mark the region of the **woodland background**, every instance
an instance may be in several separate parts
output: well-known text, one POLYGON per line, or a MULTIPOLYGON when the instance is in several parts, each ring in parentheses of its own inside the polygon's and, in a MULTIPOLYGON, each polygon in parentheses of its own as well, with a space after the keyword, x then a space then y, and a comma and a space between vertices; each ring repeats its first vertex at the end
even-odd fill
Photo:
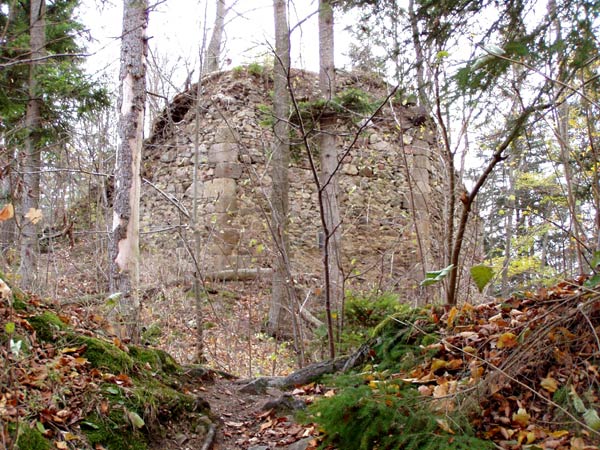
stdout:
MULTIPOLYGON (((252 376, 256 349, 268 355, 257 364, 274 373, 352 348, 358 340, 348 342, 349 318, 394 304, 394 292, 344 292, 344 271, 339 253, 343 235, 336 195, 339 160, 352 151, 352 145, 340 149, 335 138, 336 120, 349 112, 356 116, 357 137, 378 110, 389 103, 418 108, 423 122, 431 119, 439 138, 439 158, 445 168, 447 197, 443 211, 442 256, 437 267, 424 267, 421 291, 426 304, 445 304, 453 315, 468 296, 459 286, 469 272, 481 297, 516 298, 578 276, 590 277, 587 289, 596 289, 600 244, 600 183, 598 171, 598 3, 580 0, 543 2, 520 0, 499 3, 483 1, 319 1, 309 14, 319 19, 319 92, 316 98, 297 99, 290 76, 290 39, 299 24, 290 19, 293 2, 274 1, 275 40, 253 66, 232 70, 268 72, 273 79, 273 104, 269 111, 275 139, 271 142, 273 186, 267 212, 272 236, 273 279, 237 286, 210 284, 198 269, 187 287, 176 280, 153 281, 156 263, 139 259, 145 250, 139 228, 140 167, 144 135, 168 108, 173 95, 195 88, 200 99, 203 77, 224 67, 229 19, 243 13, 244 2, 215 1, 215 17, 208 17, 204 4, 195 7, 205 25, 196 60, 183 61, 158 54, 144 32, 156 8, 168 8, 168 2, 124 1, 119 87, 94 79, 84 70, 86 40, 93 38, 77 19, 78 1, 69 0, 0 1, 0 120, 2 221, 1 238, 4 278, 8 283, 66 304, 76 302, 97 309, 102 326, 125 342, 139 342, 156 333, 158 343, 170 349, 194 337, 195 350, 178 356, 183 360, 221 365, 228 358, 240 364, 223 350, 237 340, 245 345, 245 368, 252 376), (323 242, 321 276, 322 306, 306 317, 294 283, 293 260, 286 241, 289 156, 295 144, 309 161, 319 196, 318 206, 323 242), (389 96, 378 105, 365 105, 359 92, 352 98, 336 96, 334 17, 355 17, 347 32, 352 36, 346 69, 383 78, 389 84, 389 96), (482 225, 480 262, 465 258, 463 246, 466 229, 476 218, 482 225), (157 318, 172 314, 178 326, 175 340, 157 318), (178 84, 172 74, 183 65, 187 68, 187 80, 178 84), (249 295, 244 302, 228 303, 227 296, 238 299, 239 291, 249 295)), ((191 232, 178 235, 193 265, 203 246, 197 227, 200 213, 195 206, 186 225, 191 232)))

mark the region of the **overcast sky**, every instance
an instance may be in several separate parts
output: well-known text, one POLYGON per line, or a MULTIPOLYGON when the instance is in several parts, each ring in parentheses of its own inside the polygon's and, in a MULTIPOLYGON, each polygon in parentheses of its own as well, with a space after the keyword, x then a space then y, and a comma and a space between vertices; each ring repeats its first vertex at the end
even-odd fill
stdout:
MULTIPOLYGON (((207 28, 208 40, 214 18, 214 0, 192 0, 164 0, 151 13, 148 33, 152 50, 162 57, 168 57, 169 61, 181 70, 176 79, 182 84, 187 72, 183 60, 197 65, 199 48, 202 41, 203 29, 207 28)), ((273 17, 272 0, 237 0, 236 5, 226 18, 226 39, 223 60, 232 60, 227 68, 262 60, 269 49, 269 43, 273 43, 273 17)), ((93 54, 88 60, 88 66, 91 72, 100 74, 107 70, 109 75, 115 81, 119 67, 119 37, 122 26, 122 5, 120 0, 113 0, 102 5, 101 0, 84 0, 79 19, 88 27, 95 42, 87 46, 93 54)), ((316 10, 318 0, 295 0, 290 9, 290 23, 292 27, 300 21, 307 19, 300 28, 294 30, 292 36, 292 66, 318 71, 318 32, 316 10)), ((347 36, 341 39, 343 26, 340 22, 336 27, 336 65, 341 66, 348 41, 347 36)), ((228 5, 235 0, 227 0, 228 5)))

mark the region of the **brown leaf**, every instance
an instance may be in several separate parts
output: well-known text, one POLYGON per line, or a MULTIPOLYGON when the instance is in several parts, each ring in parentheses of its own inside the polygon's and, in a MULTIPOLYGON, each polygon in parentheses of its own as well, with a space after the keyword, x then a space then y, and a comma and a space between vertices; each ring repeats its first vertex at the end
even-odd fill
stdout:
POLYGON ((15 216, 14 215, 14 209, 13 205, 10 203, 4 206, 0 212, 0 221, 5 221, 10 219, 15 216))

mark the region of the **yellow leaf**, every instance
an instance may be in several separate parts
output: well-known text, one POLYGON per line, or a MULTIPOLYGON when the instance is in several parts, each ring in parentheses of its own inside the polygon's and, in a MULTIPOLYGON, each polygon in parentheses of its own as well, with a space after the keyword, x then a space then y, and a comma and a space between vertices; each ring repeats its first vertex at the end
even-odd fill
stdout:
POLYGON ((559 439, 565 436, 569 435, 569 431, 565 430, 560 430, 549 433, 551 436, 556 439, 559 439))
POLYGON ((56 448, 63 450, 64 449, 68 449, 68 446, 66 442, 62 441, 56 441, 55 444, 56 448))
POLYGON ((61 353, 73 353, 79 350, 81 348, 79 347, 66 347, 61 350, 61 353))
POLYGON ((14 209, 13 205, 10 203, 4 206, 0 212, 0 221, 5 221, 11 219, 14 215, 14 209))
POLYGON ((433 359, 431 363, 431 371, 434 372, 435 372, 440 369, 445 368, 446 368, 447 364, 447 361, 440 359, 433 359))
POLYGON ((530 417, 525 408, 519 408, 517 413, 513 413, 512 417, 512 421, 520 426, 524 428, 528 425, 530 417))
POLYGON ((549 376, 550 377, 544 378, 542 379, 540 384, 542 388, 551 393, 557 392, 558 388, 558 384, 556 380, 549 376))
POLYGON ((66 432, 64 435, 65 440, 67 441, 78 440, 79 438, 79 437, 70 432, 66 432))
POLYGON ((515 334, 510 332, 506 332, 501 335, 498 339, 497 343, 497 347, 498 349, 507 348, 512 348, 518 345, 517 338, 515 334))
POLYGON ((470 354, 476 354, 477 352, 477 350, 473 347, 469 345, 466 346, 462 348, 463 351, 470 354))
POLYGON ((458 312, 458 310, 456 307, 452 307, 450 311, 448 313, 447 326, 452 329, 454 321, 458 312))
POLYGON ((40 209, 30 208, 26 214, 25 213, 25 218, 27 218, 31 223, 36 224, 40 221, 43 217, 42 211, 40 209))

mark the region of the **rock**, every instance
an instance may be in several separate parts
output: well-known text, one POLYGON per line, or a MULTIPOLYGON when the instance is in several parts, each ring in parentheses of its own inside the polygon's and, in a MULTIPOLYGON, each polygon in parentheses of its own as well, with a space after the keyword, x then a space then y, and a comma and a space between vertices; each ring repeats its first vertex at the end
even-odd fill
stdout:
POLYGON ((359 175, 366 177, 372 177, 373 175, 373 169, 370 167, 362 167, 359 171, 359 175))
POLYGON ((239 153, 238 145, 234 143, 216 143, 211 145, 208 152, 208 164, 215 164, 231 162, 237 162, 239 153))
POLYGON ((381 137, 376 133, 374 133, 369 136, 369 144, 374 144, 380 141, 381 141, 381 137))
POLYGON ((358 169, 355 165, 349 164, 344 164, 342 167, 342 171, 344 174, 351 175, 357 175, 359 174, 359 170, 358 169))
POLYGON ((311 444, 314 438, 310 437, 307 437, 289 445, 286 449, 287 450, 306 450, 311 444))
POLYGON ((285 393, 278 398, 270 400, 265 403, 262 407, 263 410, 273 410, 276 414, 281 415, 286 415, 302 409, 306 408, 305 402, 296 398, 290 393, 285 393))
POLYGON ((240 179, 242 172, 242 168, 241 164, 237 163, 218 163, 214 170, 214 174, 215 178, 225 178, 240 179))
POLYGON ((239 141, 239 135, 231 127, 227 126, 220 126, 217 130, 214 137, 214 142, 219 143, 235 143, 239 141))
POLYGON ((256 378, 258 379, 251 380, 246 384, 237 390, 243 393, 252 394, 257 395, 266 393, 268 385, 268 382, 266 378, 256 378))
POLYGON ((248 447, 248 450, 270 450, 270 448, 269 446, 261 445, 256 445, 258 446, 254 446, 248 447))
POLYGON ((375 151, 382 152, 390 151, 391 145, 389 142, 381 140, 380 140, 372 144, 371 145, 371 149, 372 147, 375 151))
POLYGON ((173 162, 176 158, 176 156, 174 152, 172 151, 167 151, 160 156, 160 161, 164 163, 169 163, 173 162))

